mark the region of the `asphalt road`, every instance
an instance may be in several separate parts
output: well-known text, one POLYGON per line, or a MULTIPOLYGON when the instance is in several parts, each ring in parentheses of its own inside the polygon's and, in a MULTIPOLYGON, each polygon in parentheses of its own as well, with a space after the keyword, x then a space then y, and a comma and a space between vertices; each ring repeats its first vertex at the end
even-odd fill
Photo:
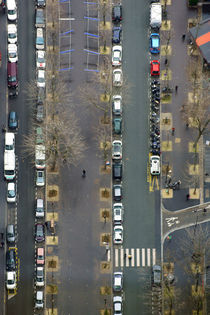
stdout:
POLYGON ((148 124, 149 104, 148 91, 149 83, 149 3, 142 0, 132 0, 123 2, 123 72, 130 87, 129 92, 129 102, 123 105, 124 114, 123 150, 124 162, 123 199, 125 210, 124 235, 124 249, 128 249, 130 254, 133 247, 135 254, 134 263, 134 267, 124 267, 124 314, 151 314, 151 302, 149 293, 151 288, 151 264, 159 259, 160 226, 159 211, 160 213, 159 190, 150 193, 147 181, 148 145, 148 134, 149 128, 148 124), (139 249, 140 257, 140 266, 138 267, 136 250, 139 249))
POLYGON ((18 55, 19 59, 18 64, 19 90, 19 94, 17 98, 9 101, 8 107, 9 111, 13 110, 17 111, 19 118, 19 129, 16 138, 16 153, 18 157, 18 173, 17 177, 18 193, 19 197, 17 209, 17 227, 18 239, 17 243, 18 251, 18 257, 20 261, 20 269, 19 280, 17 290, 17 295, 7 301, 6 312, 7 315, 18 314, 33 314, 33 298, 34 294, 33 289, 34 265, 34 197, 34 171, 30 160, 23 156, 23 135, 27 134, 31 127, 32 106, 27 99, 28 90, 27 89, 27 83, 34 79, 35 59, 35 53, 34 44, 35 40, 34 31, 34 2, 23 0, 18 2, 18 55))

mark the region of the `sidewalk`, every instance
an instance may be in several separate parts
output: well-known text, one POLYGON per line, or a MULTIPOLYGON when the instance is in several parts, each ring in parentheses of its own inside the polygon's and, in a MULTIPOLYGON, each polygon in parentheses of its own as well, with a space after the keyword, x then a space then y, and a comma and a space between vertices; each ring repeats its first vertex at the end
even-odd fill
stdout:
MULTIPOLYGON (((171 1, 171 5, 167 5, 167 17, 170 22, 170 26, 168 30, 163 30, 166 29, 163 21, 163 27, 161 32, 162 44, 166 44, 168 36, 171 37, 169 45, 170 45, 169 53, 167 57, 169 68, 168 72, 169 80, 168 84, 173 90, 172 96, 168 103, 162 105, 162 117, 169 117, 169 125, 164 125, 163 119, 161 120, 162 128, 162 161, 163 169, 168 165, 171 172, 171 183, 181 180, 181 185, 180 190, 166 193, 165 189, 166 179, 170 178, 166 175, 166 171, 162 178, 162 200, 166 209, 174 211, 187 207, 186 199, 186 195, 190 193, 190 201, 191 205, 199 203, 200 194, 198 189, 194 190, 194 185, 192 168, 194 156, 192 148, 193 142, 195 138, 195 131, 190 128, 186 128, 186 124, 183 119, 180 109, 182 105, 186 103, 190 89, 187 70, 189 59, 187 46, 188 42, 187 30, 188 26, 188 20, 196 16, 197 12, 195 9, 191 10, 181 1, 171 1), (187 34, 185 40, 181 39, 183 34, 187 34), (173 136, 172 134, 172 128, 176 128, 173 136), (178 87, 176 92, 176 86, 178 87)), ((162 81, 162 87, 166 86, 168 81, 164 80, 165 62, 165 57, 162 53, 161 63, 162 73, 161 77, 162 81)))

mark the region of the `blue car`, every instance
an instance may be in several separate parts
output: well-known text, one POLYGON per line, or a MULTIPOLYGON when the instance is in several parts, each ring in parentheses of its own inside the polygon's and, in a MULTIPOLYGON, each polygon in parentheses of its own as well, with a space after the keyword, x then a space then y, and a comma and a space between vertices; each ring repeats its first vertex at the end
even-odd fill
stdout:
POLYGON ((9 114, 8 119, 8 125, 9 129, 17 129, 18 127, 18 120, 17 113, 13 111, 12 110, 9 114))
POLYGON ((122 31, 121 27, 113 27, 112 40, 112 42, 117 44, 121 42, 121 31, 122 31))
POLYGON ((150 52, 153 54, 158 54, 160 51, 160 38, 159 34, 155 33, 152 33, 150 37, 150 52))

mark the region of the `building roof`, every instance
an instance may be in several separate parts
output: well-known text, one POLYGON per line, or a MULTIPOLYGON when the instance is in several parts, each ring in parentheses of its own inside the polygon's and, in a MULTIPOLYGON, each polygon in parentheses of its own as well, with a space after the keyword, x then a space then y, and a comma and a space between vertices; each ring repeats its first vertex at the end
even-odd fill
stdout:
POLYGON ((200 50, 201 53, 203 57, 208 64, 210 64, 210 18, 208 19, 207 19, 198 24, 197 26, 190 29, 190 32, 200 50))

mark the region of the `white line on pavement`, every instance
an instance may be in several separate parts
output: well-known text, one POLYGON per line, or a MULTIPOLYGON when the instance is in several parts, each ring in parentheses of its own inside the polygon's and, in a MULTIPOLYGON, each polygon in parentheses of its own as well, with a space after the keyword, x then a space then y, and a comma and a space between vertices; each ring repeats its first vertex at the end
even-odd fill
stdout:
POLYGON ((138 247, 136 250, 136 263, 137 267, 140 267, 140 250, 138 247))
POLYGON ((151 266, 151 261, 150 248, 147 248, 147 266, 151 266))
POLYGON ((145 248, 142 248, 142 265, 144 268, 145 264, 145 248))

